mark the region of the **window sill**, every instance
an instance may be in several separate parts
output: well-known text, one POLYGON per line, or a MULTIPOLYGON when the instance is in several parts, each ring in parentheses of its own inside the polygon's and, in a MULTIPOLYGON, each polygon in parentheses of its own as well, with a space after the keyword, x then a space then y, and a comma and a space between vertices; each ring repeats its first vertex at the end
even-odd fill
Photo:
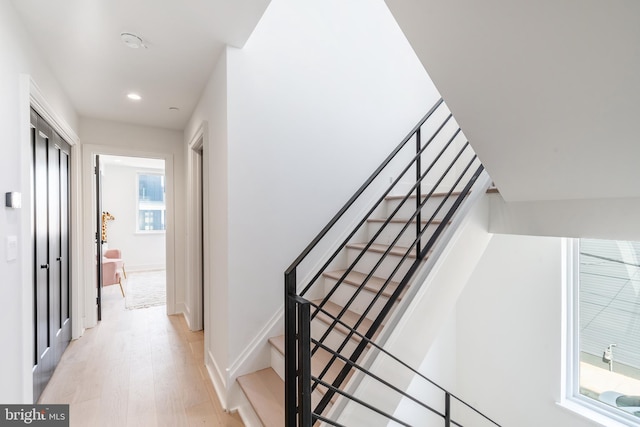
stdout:
POLYGON ((166 230, 150 230, 146 231, 137 231, 133 234, 138 235, 154 235, 165 234, 166 232, 166 230))
POLYGON ((623 416, 619 416, 612 411, 602 408, 598 405, 578 398, 569 398, 556 403, 561 407, 588 420, 606 427, 629 427, 638 426, 638 421, 627 419, 623 416))

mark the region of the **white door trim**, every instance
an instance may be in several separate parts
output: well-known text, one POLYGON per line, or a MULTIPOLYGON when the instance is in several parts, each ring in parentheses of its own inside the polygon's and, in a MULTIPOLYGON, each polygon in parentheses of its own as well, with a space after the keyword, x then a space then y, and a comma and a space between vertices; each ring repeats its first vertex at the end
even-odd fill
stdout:
POLYGON ((94 327, 97 323, 97 313, 95 308, 96 290, 95 259, 90 254, 94 254, 95 238, 95 216, 93 212, 94 195, 93 175, 94 159, 95 155, 108 155, 163 159, 165 164, 166 188, 166 280, 166 308, 167 314, 176 314, 175 257, 175 189, 174 160, 172 154, 157 152, 150 152, 122 147, 83 144, 82 169, 83 192, 82 205, 84 214, 82 220, 85 232, 82 237, 82 242, 85 254, 89 254, 84 257, 83 264, 84 289, 85 327, 94 327))
POLYGON ((187 212, 188 223, 187 238, 187 280, 185 316, 191 330, 201 330, 207 322, 208 314, 207 298, 203 294, 203 288, 202 283, 204 283, 204 294, 208 294, 209 274, 209 263, 203 263, 203 259, 208 259, 209 247, 209 236, 207 222, 202 219, 208 217, 208 169, 205 161, 208 150, 208 123, 204 120, 194 134, 188 144, 187 163, 188 189, 187 212), (202 312, 204 300, 204 313, 202 312))

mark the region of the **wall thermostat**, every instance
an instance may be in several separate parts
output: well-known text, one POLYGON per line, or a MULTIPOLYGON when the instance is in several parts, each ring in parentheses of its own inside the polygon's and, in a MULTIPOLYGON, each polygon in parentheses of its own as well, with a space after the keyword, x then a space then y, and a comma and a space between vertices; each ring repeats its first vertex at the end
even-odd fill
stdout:
POLYGON ((5 193, 5 206, 8 207, 16 209, 21 208, 21 193, 19 192, 9 192, 5 193))

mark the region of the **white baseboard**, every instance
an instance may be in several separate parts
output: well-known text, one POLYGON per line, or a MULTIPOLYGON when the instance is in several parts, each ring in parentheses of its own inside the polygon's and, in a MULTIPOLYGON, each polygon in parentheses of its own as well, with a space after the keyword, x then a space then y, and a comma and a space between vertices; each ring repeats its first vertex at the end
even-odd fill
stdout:
POLYGON ((207 369, 208 373, 220 402, 221 406, 225 411, 229 411, 227 383, 222 373, 219 369, 211 352, 207 350, 206 353, 206 360, 205 365, 207 369))
POLYGON ((142 264, 144 265, 127 264, 125 261, 125 268, 127 272, 138 272, 153 271, 166 270, 166 264, 142 264))

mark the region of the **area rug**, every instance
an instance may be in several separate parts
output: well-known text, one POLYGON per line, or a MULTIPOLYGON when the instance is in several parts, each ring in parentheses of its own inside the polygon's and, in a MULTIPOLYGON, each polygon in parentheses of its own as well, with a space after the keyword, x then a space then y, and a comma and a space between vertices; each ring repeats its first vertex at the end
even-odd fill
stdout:
POLYGON ((133 272, 129 272, 127 275, 125 290, 126 297, 125 300, 125 305, 127 309, 136 309, 166 304, 166 270, 155 270, 157 271, 133 272))

